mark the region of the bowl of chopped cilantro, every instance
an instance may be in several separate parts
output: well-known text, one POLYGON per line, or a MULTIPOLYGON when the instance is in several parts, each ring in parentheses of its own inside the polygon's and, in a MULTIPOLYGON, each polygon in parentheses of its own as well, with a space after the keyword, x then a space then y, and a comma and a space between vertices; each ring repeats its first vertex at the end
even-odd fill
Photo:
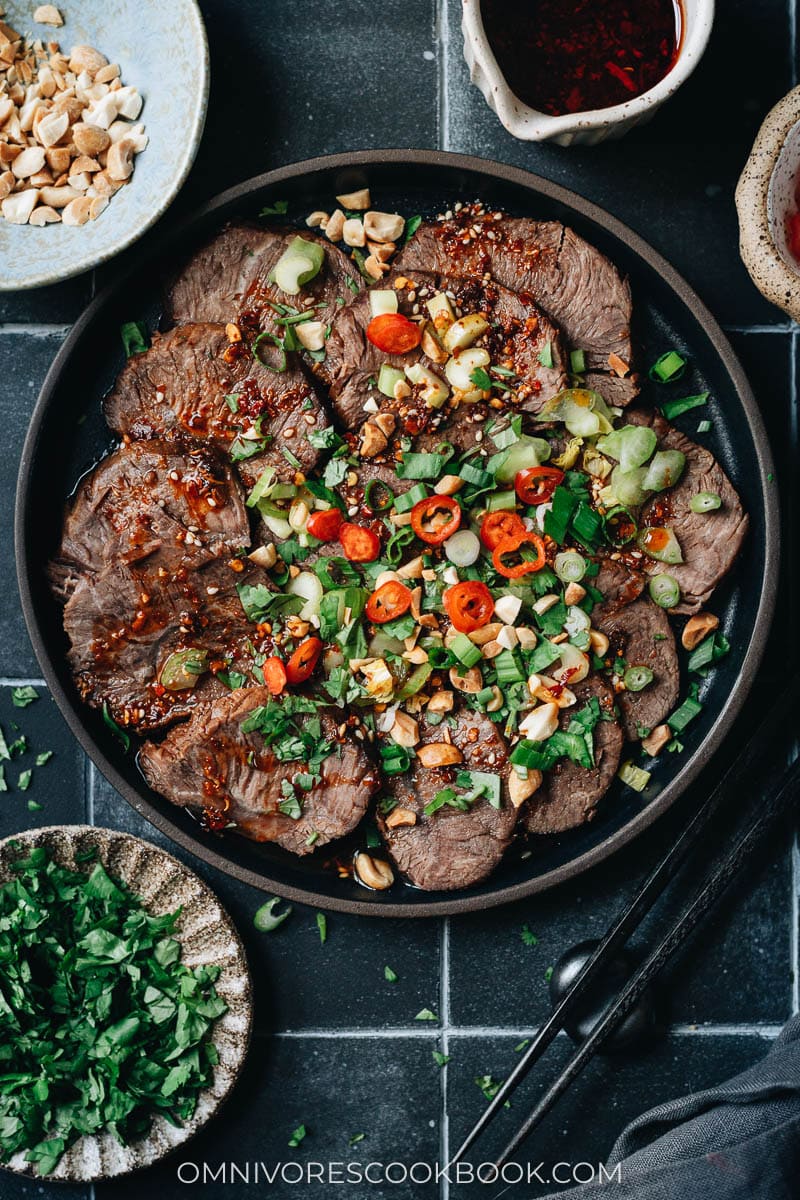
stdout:
POLYGON ((127 834, 86 826, 59 826, 30 831, 0 841, 0 1164, 13 1171, 65 1181, 88 1181, 114 1177, 152 1164, 198 1132, 232 1091, 247 1052, 252 1019, 251 986, 243 948, 232 922, 212 892, 188 869, 162 850, 127 834))

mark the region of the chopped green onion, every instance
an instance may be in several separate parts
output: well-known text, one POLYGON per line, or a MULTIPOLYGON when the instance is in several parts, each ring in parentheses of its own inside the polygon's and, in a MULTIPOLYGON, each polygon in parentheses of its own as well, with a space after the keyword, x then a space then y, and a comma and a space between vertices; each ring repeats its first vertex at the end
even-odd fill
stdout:
POLYGON ((629 761, 622 764, 618 772, 618 777, 628 786, 638 792, 642 793, 649 782, 652 774, 629 761))
POLYGON ((529 739, 522 739, 512 750, 509 761, 520 773, 533 769, 541 769, 541 764, 544 759, 540 748, 542 743, 534 742, 529 739))
POLYGON ((658 383, 663 383, 675 380, 681 377, 685 371, 687 364, 687 360, 675 350, 670 350, 660 356, 648 371, 650 379, 658 383))
POLYGON ((396 496, 394 503, 395 512, 401 513, 409 511, 420 501, 427 498, 428 494, 428 490, 423 483, 418 483, 406 492, 396 496))
POLYGON ((303 285, 311 281, 321 270, 325 257, 324 249, 319 243, 308 241, 298 236, 294 238, 271 271, 270 276, 280 289, 290 295, 296 295, 303 285))
POLYGON ((573 350, 570 354, 570 369, 573 374, 583 374, 586 370, 585 352, 582 350, 573 350))
POLYGON ((494 482, 494 476, 469 462, 464 462, 458 469, 458 475, 467 483, 480 488, 486 488, 492 486, 494 482))
POLYGON ((700 671, 712 665, 729 652, 730 645, 727 639, 721 633, 714 633, 703 640, 695 649, 690 656, 688 662, 688 670, 693 671, 700 671))
POLYGON ((636 537, 636 544, 648 557, 660 562, 672 565, 683 563, 683 555, 679 542, 672 529, 661 527, 647 527, 640 530, 636 537))
POLYGON ((327 922, 326 915, 320 912, 316 913, 316 921, 319 933, 321 945, 325 943, 327 938, 327 922))
POLYGON ((697 432, 700 433, 706 433, 710 431, 712 427, 711 421, 707 419, 703 419, 698 423, 697 432))
POLYGON ((398 976, 394 970, 388 966, 384 966, 384 977, 388 982, 392 983, 397 982, 398 976))
POLYGON ((473 643, 464 633, 457 633, 450 643, 449 648, 461 664, 468 668, 470 668, 478 663, 482 656, 480 648, 473 643))
POLYGON ((633 692, 639 692, 652 683, 654 678, 654 674, 652 670, 645 666, 633 666, 624 671, 623 680, 626 690, 633 692))
POLYGON ((238 413, 239 409, 239 404, 240 394, 234 393, 226 394, 224 398, 228 407, 233 414, 238 413))
POLYGON ((557 576, 563 583, 578 582, 584 577, 587 567, 586 559, 578 551, 568 550, 559 553, 555 556, 554 567, 557 576))
POLYGON ((596 544, 603 522, 599 514, 584 501, 580 501, 573 517, 571 525, 571 529, 576 539, 588 549, 593 549, 596 544))
POLYGON ((687 696, 680 706, 667 719, 668 724, 675 734, 681 733, 686 727, 702 710, 702 704, 692 696, 687 696))
POLYGON ((407 749, 396 744, 381 746, 380 753, 382 771, 387 775, 397 775, 408 771, 411 761, 409 753, 407 749))
POLYGON ((497 492, 487 498, 487 511, 491 512, 500 510, 513 509, 516 507, 517 499, 515 491, 511 490, 509 491, 497 492))
POLYGON ((393 400, 396 385, 401 382, 405 383, 405 376, 404 372, 387 364, 382 364, 379 373, 377 383, 378 390, 384 395, 393 400))
POLYGON ((546 511, 544 521, 544 532, 558 544, 563 544, 571 518, 579 502, 579 498, 567 488, 558 485, 553 493, 552 508, 546 511))
POLYGON ((395 496, 391 489, 381 479, 370 479, 367 484, 364 493, 364 504, 372 513, 379 513, 390 509, 395 501, 395 496), (376 492, 379 496, 376 500, 376 492))
POLYGON ((260 932, 270 932, 274 930, 288 918, 292 911, 292 907, 288 906, 282 913, 278 914, 274 912, 275 907, 282 902, 279 897, 273 897, 260 907, 255 914, 253 921, 254 927, 260 932))
POLYGON ((264 330, 252 344, 252 355, 262 365, 275 373, 284 373, 287 369, 287 357, 283 342, 273 333, 264 330), (278 349, 277 365, 272 364, 264 359, 259 350, 260 343, 267 341, 278 349))
POLYGON ((393 701, 397 703, 402 703, 420 691, 427 682, 434 669, 433 664, 429 661, 418 665, 394 696, 393 701))
POLYGON ((107 702, 104 702, 102 710, 102 714, 103 720, 106 725, 122 744, 126 752, 130 750, 131 743, 130 738, 126 731, 119 726, 112 716, 107 702))
POLYGON ((710 394, 709 391, 692 396, 668 401, 662 404, 662 412, 669 421, 693 409, 705 405, 710 394))
POLYGON ((526 677, 519 665, 513 651, 505 649, 495 657, 492 664, 495 669, 499 686, 507 685, 524 681, 526 677))
POLYGON ((687 457, 679 450, 663 450, 655 453, 647 468, 646 473, 642 481, 642 488, 646 491, 660 491, 673 486, 677 483, 683 473, 687 457))
POLYGON ((707 491, 702 491, 692 496, 689 502, 689 506, 692 512, 699 514, 705 513, 717 510, 721 507, 722 501, 718 493, 707 491))
POLYGON ((128 322, 121 325, 120 333, 127 358, 146 352, 149 347, 148 332, 144 322, 128 322))
POLYGON ((539 352, 538 359, 540 364, 546 368, 552 368, 554 364, 552 349, 552 344, 549 340, 539 352))
POLYGON ((651 599, 661 608, 670 609, 676 606, 680 601, 681 595, 679 585, 672 575, 664 573, 653 576, 650 580, 648 589, 651 599))

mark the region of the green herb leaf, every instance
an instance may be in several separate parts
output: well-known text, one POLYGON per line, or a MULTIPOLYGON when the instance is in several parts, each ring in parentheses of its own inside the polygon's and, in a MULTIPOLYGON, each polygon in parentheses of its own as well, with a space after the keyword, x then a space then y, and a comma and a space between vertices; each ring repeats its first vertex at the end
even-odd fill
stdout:
POLYGON ((420 1021, 427 1021, 438 1022, 438 1017, 429 1008, 423 1008, 415 1017, 414 1019, 420 1021))
POLYGON ((39 694, 34 687, 28 685, 23 686, 12 688, 12 702, 15 708, 25 708, 39 698, 39 694))
POLYGON ((325 914, 318 912, 316 915, 316 923, 318 928, 321 945, 325 943, 327 939, 327 919, 325 914))
POLYGON ((129 322, 121 325, 120 332, 127 359, 142 353, 149 349, 149 338, 146 325, 142 322, 129 322))
POLYGON ((276 200, 267 205, 260 211, 259 216, 263 218, 286 215, 288 208, 288 200, 276 200))
POLYGON ((452 1060, 450 1056, 436 1050, 432 1050, 432 1056, 434 1061, 439 1067, 443 1067, 452 1060))
POLYGON ((384 977, 388 982, 392 983, 397 982, 398 976, 391 967, 385 965, 384 970, 384 977))
POLYGON ((292 1148, 297 1148, 307 1135, 307 1130, 304 1124, 300 1124, 293 1132, 288 1142, 288 1146, 292 1148))
POLYGON ((521 939, 526 946, 534 946, 538 945, 538 938, 529 928, 528 924, 524 924, 521 933, 521 939))

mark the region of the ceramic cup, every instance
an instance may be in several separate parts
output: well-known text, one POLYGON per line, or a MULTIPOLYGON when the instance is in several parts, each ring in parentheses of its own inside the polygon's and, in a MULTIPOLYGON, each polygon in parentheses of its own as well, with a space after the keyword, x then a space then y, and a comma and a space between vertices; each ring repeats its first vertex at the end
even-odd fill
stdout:
POLYGON ((800 177, 800 87, 795 87, 769 113, 762 124, 737 187, 736 202, 739 221, 741 256, 753 281, 766 298, 800 322, 800 264, 793 256, 787 244, 786 217, 798 213, 798 181, 800 177))
POLYGON ((462 30, 464 37, 464 51, 471 77, 508 131, 519 139, 537 141, 553 140, 561 145, 594 144, 610 138, 618 138, 634 127, 647 121, 692 73, 706 48, 714 17, 714 0, 682 0, 684 28, 677 61, 672 70, 650 90, 624 103, 607 108, 554 117, 531 108, 521 102, 508 86, 486 37, 480 10, 480 0, 463 0, 462 30))

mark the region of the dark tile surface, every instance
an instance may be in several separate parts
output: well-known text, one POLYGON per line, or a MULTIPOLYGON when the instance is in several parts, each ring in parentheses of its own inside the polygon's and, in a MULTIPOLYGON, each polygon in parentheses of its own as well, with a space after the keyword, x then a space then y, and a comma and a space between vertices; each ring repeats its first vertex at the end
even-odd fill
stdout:
POLYGON ((13 506, 20 455, 31 411, 46 373, 61 343, 60 336, 33 336, 20 333, 4 333, 0 330, 0 423, 3 452, 0 456, 0 492, 3 498, 3 518, 0 522, 0 557, 4 570, 4 585, 0 591, 0 676, 17 678, 38 674, 39 670, 27 637, 20 607, 13 569, 13 506))
MULTIPOLYGON (((670 1037, 634 1058, 620 1057, 595 1059, 533 1136, 519 1161, 538 1168, 541 1181, 510 1189, 509 1195, 530 1197, 554 1190, 571 1167, 588 1163, 598 1168, 606 1159, 617 1136, 632 1118, 668 1100, 716 1084, 748 1067, 769 1051, 769 1040, 753 1036, 692 1034, 670 1037), (555 1172, 555 1164, 568 1164, 555 1172)), ((490 1074, 494 1082, 502 1081, 518 1061, 515 1038, 450 1038, 451 1062, 446 1067, 450 1148, 453 1153, 486 1104, 477 1081, 490 1074)), ((474 1166, 491 1163, 515 1129, 537 1093, 537 1080, 554 1072, 572 1048, 568 1040, 561 1037, 526 1085, 518 1091, 512 1106, 486 1134, 470 1157, 474 1166)), ((460 1200, 500 1194, 502 1188, 466 1183, 450 1190, 460 1200)), ((578 1173, 578 1181, 587 1177, 578 1173)))
MULTIPOLYGON (((256 985, 256 1037, 245 1074, 230 1104, 205 1135, 174 1162, 97 1190, 100 1200, 138 1199, 148 1187, 168 1200, 188 1190, 176 1177, 177 1161, 207 1162, 212 1175, 225 1163, 431 1162, 456 1145, 485 1102, 474 1078, 490 1073, 499 1081, 516 1062, 514 1047, 549 1011, 546 971, 575 941, 600 936, 646 870, 680 831, 777 685, 798 667, 796 567, 796 553, 784 568, 775 633, 755 690, 731 737, 684 801, 632 846, 569 886, 519 905, 446 922, 367 922, 331 913, 322 946, 314 910, 298 906, 276 934, 258 934, 251 920, 266 896, 192 860, 142 819, 88 766, 46 693, 26 710, 13 709, 9 686, 0 685, 0 725, 13 742, 12 720, 28 735, 33 752, 5 766, 11 789, 0 797, 0 836, 31 825, 89 819, 137 834, 178 854, 215 888, 243 934, 256 985), (16 788, 17 774, 44 748, 56 752, 23 793, 16 788), (288 1148, 289 1135, 303 1121, 310 1132, 299 1148, 288 1148), (443 1073, 433 1060, 432 1051, 446 1047, 452 1061, 443 1073), (415 1022, 423 1007, 436 1012, 438 1022, 415 1022), (530 947, 519 936, 525 923, 538 940, 530 947), (399 976, 393 985, 383 977, 386 965, 399 976)), ((727 0, 701 68, 652 123, 615 144, 577 150, 517 142, 507 135, 469 80, 461 54, 459 0, 412 0, 380 12, 364 0, 347 4, 201 0, 211 43, 213 84, 206 132, 191 178, 160 227, 176 227, 190 207, 252 174, 311 155, 379 146, 439 146, 521 165, 586 195, 629 223, 683 272, 721 321, 740 330, 731 336, 753 384, 774 451, 788 547, 797 544, 797 336, 753 288, 738 259, 733 189, 762 114, 791 84, 788 6, 784 0, 727 0)), ((627 1119, 665 1099, 730 1076, 767 1051, 758 1026, 771 1033, 798 1003, 793 898, 800 874, 790 835, 782 831, 673 965, 660 994, 673 1033, 643 1054, 594 1062, 530 1147, 531 1162, 602 1161, 627 1119)), ((35 395, 61 340, 42 331, 66 324, 122 264, 117 262, 97 272, 40 292, 0 296, 0 419, 2 430, 0 560, 6 570, 0 600, 0 680, 18 680, 39 675, 25 632, 13 577, 11 514, 19 453, 35 395)), ((336 1185, 219 1181, 194 1186, 204 1200, 267 1194, 328 1196, 336 1185)), ((90 1200, 87 1189, 54 1188, 1 1175, 0 1200, 55 1196, 90 1200)), ((392 1195, 424 1200, 445 1194, 432 1184, 350 1185, 353 1200, 392 1195)), ((500 1188, 453 1186, 450 1197, 493 1196, 500 1188)), ((562 1037, 542 1065, 550 1072, 571 1047, 562 1037)), ((675 892, 683 895, 705 863, 701 853, 675 892)), ((546 1190, 533 1183, 506 1193, 525 1200, 546 1190)), ((519 1119, 532 1090, 516 1099, 508 1121, 519 1119)), ((641 946, 655 936, 655 918, 640 934, 641 946)), ((675 900, 655 914, 663 922, 675 900)))
MULTIPOLYGON (((280 1165, 285 1173, 274 1186, 274 1195, 299 1194, 312 1200, 330 1196, 338 1184, 336 1179, 314 1180, 315 1163, 337 1172, 342 1183, 348 1172, 363 1171, 368 1163, 433 1163, 439 1155, 441 1103, 439 1068, 433 1063, 429 1039, 344 1038, 332 1040, 309 1037, 299 1042, 290 1038, 255 1039, 241 1087, 203 1137, 147 1175, 148 1184, 164 1200, 186 1195, 195 1170, 206 1171, 206 1178, 232 1163, 254 1170, 259 1163, 273 1170, 280 1165), (294 1129, 304 1123, 307 1135, 296 1149, 287 1146, 294 1129), (310 1181, 296 1186, 299 1171, 311 1172, 310 1181), (350 1138, 365 1136, 350 1146, 350 1138)), ((273 1194, 263 1176, 249 1188, 203 1181, 203 1174, 191 1192, 209 1200, 221 1200, 235 1193, 252 1197, 273 1194)), ((391 1184, 356 1184, 345 1194, 382 1198, 399 1195, 417 1200, 437 1194, 405 1183, 401 1190, 391 1184)), ((141 1200, 142 1176, 96 1187, 97 1200, 141 1200)))
POLYGON ((2 762, 4 779, 9 791, 3 793, 0 808, 0 838, 30 827, 64 823, 79 823, 85 820, 84 794, 87 763, 46 688, 36 687, 39 698, 22 709, 13 704, 13 688, 4 685, 0 689, 0 725, 12 760, 2 762), (36 759, 49 753, 51 757, 37 766, 36 759), (31 773, 26 787, 27 772, 31 773))

